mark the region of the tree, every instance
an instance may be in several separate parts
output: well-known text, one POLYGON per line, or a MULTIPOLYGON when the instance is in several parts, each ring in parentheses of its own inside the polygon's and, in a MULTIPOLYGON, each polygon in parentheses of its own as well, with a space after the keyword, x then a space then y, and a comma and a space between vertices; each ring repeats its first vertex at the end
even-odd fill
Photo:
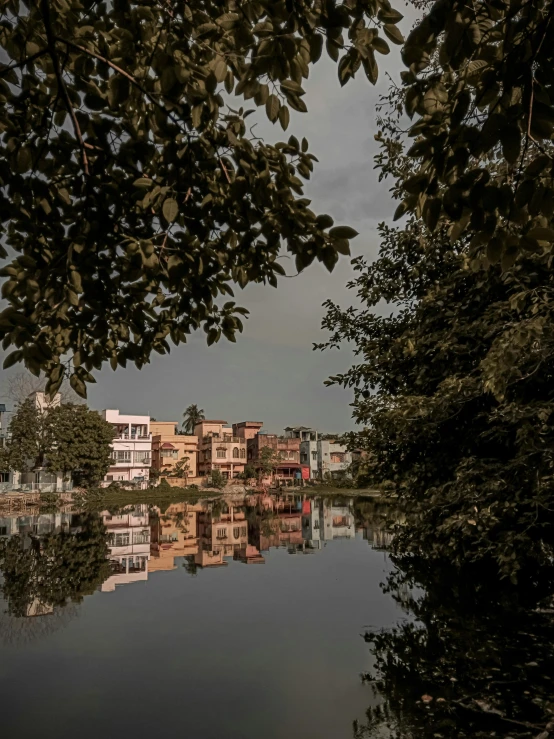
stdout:
POLYGON ((247 464, 244 469, 242 476, 244 480, 252 479, 256 477, 256 471, 253 465, 249 464, 247 464))
POLYGON ((60 608, 71 602, 80 602, 85 595, 92 594, 110 574, 109 552, 106 540, 106 530, 100 518, 95 514, 80 514, 75 520, 71 531, 62 531, 48 534, 44 537, 31 536, 31 546, 24 546, 23 541, 19 535, 0 542, 0 570, 3 576, 2 593, 7 602, 9 614, 21 617, 28 615, 29 609, 37 605, 60 608))
POLYGON ((183 424, 182 423, 185 433, 193 436, 196 425, 205 419, 204 409, 199 409, 197 404, 190 404, 185 410, 183 414, 184 419, 183 424))
POLYGON ((218 489, 223 489, 226 485, 227 481, 219 469, 212 469, 210 475, 210 483, 211 487, 214 487, 218 489))
POLYGON ((43 464, 44 452, 44 439, 43 418, 33 399, 28 398, 21 403, 11 417, 8 427, 8 436, 6 444, 2 451, 2 468, 21 472, 28 472, 43 464))
POLYGON ((390 484, 407 506, 407 522, 394 541, 396 552, 446 560, 462 568, 478 564, 481 571, 489 567, 506 578, 534 577, 537 567, 549 565, 553 557, 554 463, 554 393, 552 379, 554 371, 554 278, 547 255, 531 254, 519 260, 508 275, 498 265, 485 273, 470 269, 468 249, 461 241, 453 245, 444 232, 432 237, 421 223, 413 223, 403 231, 381 227, 382 243, 379 257, 373 265, 359 259, 354 261, 358 275, 351 285, 364 307, 343 310, 329 302, 325 325, 332 333, 328 347, 351 341, 360 360, 348 371, 329 380, 354 389, 353 418, 366 428, 349 436, 350 446, 367 450, 368 473, 376 485, 390 484), (385 316, 375 307, 387 301, 394 309, 385 316))
POLYGON ((44 418, 46 455, 49 468, 67 474, 72 472, 81 485, 94 486, 104 477, 110 466, 113 436, 113 427, 96 412, 83 405, 63 404, 49 410, 44 418))
POLYGON ((141 369, 153 351, 163 354, 194 330, 204 328, 209 345, 223 336, 233 341, 246 311, 224 296, 234 297, 231 284, 267 283, 274 286, 284 271, 277 256, 285 245, 301 270, 317 259, 332 269, 340 253, 347 254, 354 229, 334 225, 331 216, 314 214, 303 194, 303 180, 310 178, 314 160, 306 140, 267 144, 253 133, 246 109, 225 107, 232 95, 264 109, 269 120, 287 129, 291 110, 307 111, 302 83, 324 51, 337 63, 342 85, 361 67, 373 83, 377 76, 376 54, 390 51, 379 30, 396 44, 403 40, 395 24, 403 17, 386 0, 314 3, 271 2, 165 3, 144 4, 126 0, 107 6, 91 3, 63 5, 41 0, 21 14, 16 0, 8 0, 0 40, 6 61, 0 70, 2 101, 0 109, 2 178, 0 205, 6 243, 16 254, 2 270, 7 307, 0 315, 0 338, 15 350, 6 358, 5 368, 21 361, 32 371, 46 373, 49 393, 59 388, 72 360, 71 386, 82 397, 94 371, 109 361, 113 369, 131 362, 141 369))
POLYGON ((509 4, 479 0, 468 5, 459 0, 437 0, 407 38, 402 55, 409 70, 403 73, 405 111, 414 121, 407 134, 416 140, 407 153, 415 172, 400 183, 404 198, 397 210, 397 217, 410 210, 431 229, 446 227, 453 241, 465 235, 472 240, 468 258, 479 267, 501 263, 503 270, 510 270, 520 253, 550 251, 554 242, 554 191, 551 184, 554 162, 551 138, 554 128, 554 31, 551 2, 518 0, 509 4))
POLYGON ((178 461, 175 466, 172 470, 170 474, 171 477, 184 478, 185 482, 185 487, 187 486, 189 474, 190 474, 191 468, 189 463, 190 459, 189 457, 185 457, 178 461))
POLYGON ((276 466, 281 462, 282 458, 280 453, 269 446, 264 446, 260 451, 256 465, 258 469, 260 477, 265 476, 273 476, 276 466))

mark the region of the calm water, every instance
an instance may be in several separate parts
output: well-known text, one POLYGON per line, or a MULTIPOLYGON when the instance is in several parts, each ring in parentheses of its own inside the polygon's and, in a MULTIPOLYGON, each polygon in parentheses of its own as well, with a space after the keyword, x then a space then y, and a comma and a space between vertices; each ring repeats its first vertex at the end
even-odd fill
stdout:
POLYGON ((3 543, 0 612, 0 692, 2 708, 2 736, 23 739, 48 736, 91 738, 173 735, 206 739, 345 739, 353 736, 353 720, 361 720, 376 700, 359 676, 372 668, 368 647, 361 635, 369 628, 389 627, 404 617, 399 605, 379 587, 392 568, 382 548, 384 535, 364 516, 361 502, 270 496, 170 506, 166 511, 140 504, 115 515, 65 513, 0 517, 0 537, 3 543))

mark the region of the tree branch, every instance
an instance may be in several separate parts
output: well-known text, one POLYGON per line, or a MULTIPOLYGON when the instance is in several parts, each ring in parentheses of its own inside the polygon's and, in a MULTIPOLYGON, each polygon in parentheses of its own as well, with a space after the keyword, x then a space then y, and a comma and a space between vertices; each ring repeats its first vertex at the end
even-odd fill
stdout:
POLYGON ((3 67, 0 71, 0 77, 4 76, 8 72, 15 69, 21 68, 26 65, 34 62, 35 60, 48 53, 48 49, 43 49, 28 57, 20 62, 19 62, 3 67))
POLYGON ((60 65, 55 46, 56 37, 54 35, 51 23, 50 10, 48 0, 41 0, 41 7, 48 45, 47 50, 52 60, 53 66, 59 89, 66 105, 81 152, 84 173, 88 176, 90 174, 85 144, 82 134, 64 78, 60 65))

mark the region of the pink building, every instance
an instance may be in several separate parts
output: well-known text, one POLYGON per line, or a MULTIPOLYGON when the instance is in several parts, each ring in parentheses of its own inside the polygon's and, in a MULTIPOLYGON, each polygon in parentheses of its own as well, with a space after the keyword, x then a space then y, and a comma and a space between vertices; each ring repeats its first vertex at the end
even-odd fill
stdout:
POLYGON ((112 456, 110 468, 104 479, 103 485, 107 486, 112 482, 131 482, 142 488, 147 488, 152 460, 152 436, 150 432, 150 417, 141 415, 123 415, 117 410, 107 410, 100 412, 104 419, 113 425, 114 431, 114 439, 112 443, 112 456))

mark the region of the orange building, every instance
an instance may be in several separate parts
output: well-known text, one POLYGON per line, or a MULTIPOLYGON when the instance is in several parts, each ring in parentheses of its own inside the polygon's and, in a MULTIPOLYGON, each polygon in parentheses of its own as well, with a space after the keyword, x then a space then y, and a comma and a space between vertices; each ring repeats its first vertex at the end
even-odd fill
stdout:
POLYGON ((177 422, 167 421, 153 421, 150 425, 152 436, 152 467, 162 473, 171 474, 177 463, 186 458, 189 469, 187 476, 189 480, 197 477, 198 441, 198 436, 181 435, 177 433, 177 422))
POLYGON ((246 452, 247 442, 246 438, 234 435, 232 428, 228 426, 226 421, 218 420, 204 420, 196 425, 195 432, 199 440, 198 471, 200 475, 209 475, 214 470, 219 470, 226 479, 233 479, 243 472, 246 462, 246 452))

